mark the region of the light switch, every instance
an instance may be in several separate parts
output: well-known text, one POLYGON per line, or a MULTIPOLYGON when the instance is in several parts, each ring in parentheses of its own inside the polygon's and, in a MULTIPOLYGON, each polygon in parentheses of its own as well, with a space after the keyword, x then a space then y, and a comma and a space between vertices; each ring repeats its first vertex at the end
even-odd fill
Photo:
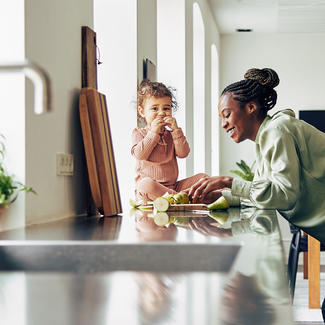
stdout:
POLYGON ((56 155, 56 163, 57 175, 60 176, 73 176, 74 172, 74 158, 72 154, 58 153, 56 155))

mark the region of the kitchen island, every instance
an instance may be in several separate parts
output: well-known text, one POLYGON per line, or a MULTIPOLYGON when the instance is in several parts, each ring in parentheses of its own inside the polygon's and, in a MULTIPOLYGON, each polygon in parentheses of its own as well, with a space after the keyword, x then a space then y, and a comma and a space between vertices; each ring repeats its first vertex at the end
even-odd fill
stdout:
POLYGON ((0 324, 34 325, 43 324, 77 325, 90 324, 167 324, 237 324, 264 324, 284 325, 293 324, 292 310, 286 273, 284 254, 275 210, 259 210, 252 208, 232 208, 225 211, 209 215, 204 213, 181 212, 170 214, 165 222, 157 222, 151 211, 131 210, 120 216, 110 217, 75 217, 55 222, 0 233, 0 324))

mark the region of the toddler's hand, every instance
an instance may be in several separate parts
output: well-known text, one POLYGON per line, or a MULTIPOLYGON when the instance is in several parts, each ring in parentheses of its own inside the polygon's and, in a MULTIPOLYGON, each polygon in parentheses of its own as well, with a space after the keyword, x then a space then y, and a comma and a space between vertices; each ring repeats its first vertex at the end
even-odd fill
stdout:
POLYGON ((158 117, 155 118, 152 122, 150 128, 151 131, 158 134, 161 133, 162 133, 163 129, 164 125, 165 127, 165 123, 163 119, 163 118, 158 116, 158 117))
POLYGON ((173 130, 179 129, 178 128, 178 126, 175 118, 171 116, 168 116, 164 118, 164 120, 167 126, 168 126, 173 130))

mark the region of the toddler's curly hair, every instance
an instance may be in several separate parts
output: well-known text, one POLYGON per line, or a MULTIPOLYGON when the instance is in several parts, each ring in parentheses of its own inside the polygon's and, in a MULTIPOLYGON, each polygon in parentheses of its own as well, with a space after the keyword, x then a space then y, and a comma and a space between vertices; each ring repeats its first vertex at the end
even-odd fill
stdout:
POLYGON ((167 87, 167 86, 160 82, 155 82, 151 81, 148 79, 144 79, 140 84, 138 87, 137 94, 137 107, 138 107, 142 106, 147 98, 152 97, 156 97, 160 98, 165 97, 169 97, 171 100, 172 107, 173 111, 176 111, 178 107, 174 93, 176 91, 175 89, 171 87, 167 87))

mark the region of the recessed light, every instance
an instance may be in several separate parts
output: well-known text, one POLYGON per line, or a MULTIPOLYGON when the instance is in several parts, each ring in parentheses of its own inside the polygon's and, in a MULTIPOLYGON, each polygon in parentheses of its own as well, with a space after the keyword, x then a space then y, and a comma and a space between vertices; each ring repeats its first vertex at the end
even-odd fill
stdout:
POLYGON ((236 32, 252 32, 253 30, 249 28, 245 29, 246 28, 240 28, 236 29, 236 32))

